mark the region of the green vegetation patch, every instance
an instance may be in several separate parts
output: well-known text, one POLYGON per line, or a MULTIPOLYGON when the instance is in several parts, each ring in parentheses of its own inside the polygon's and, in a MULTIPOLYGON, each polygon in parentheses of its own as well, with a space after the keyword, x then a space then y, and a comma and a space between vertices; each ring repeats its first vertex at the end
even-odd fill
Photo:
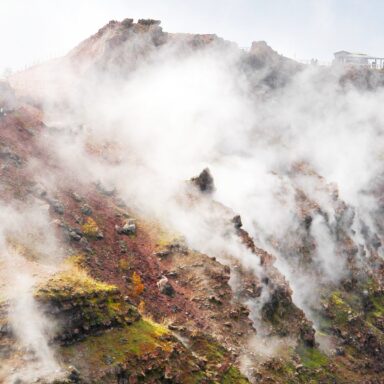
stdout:
POLYGON ((318 349, 316 348, 307 347, 302 345, 301 345, 297 347, 297 353, 300 355, 303 366, 307 368, 314 369, 324 367, 328 365, 329 363, 329 359, 327 355, 326 355, 318 349))
POLYGON ((135 307, 124 300, 120 292, 116 286, 108 284, 95 280, 83 270, 76 266, 72 267, 51 277, 45 284, 41 285, 36 289, 35 296, 37 300, 44 304, 48 304, 48 312, 50 313, 49 308, 53 307, 57 309, 55 316, 62 322, 62 327, 64 332, 69 335, 76 335, 76 330, 81 330, 87 334, 101 328, 107 328, 112 325, 121 326, 137 321, 140 317, 140 315, 135 307))
POLYGON ((185 351, 175 338, 163 326, 146 319, 141 319, 128 326, 110 329, 100 334, 89 336, 78 343, 67 346, 61 346, 59 352, 64 363, 76 366, 87 378, 90 382, 101 383, 116 383, 116 377, 113 373, 121 366, 126 373, 126 377, 130 377, 134 380, 140 378, 138 382, 160 382, 167 370, 169 374, 182 376, 185 383, 195 383, 198 371, 192 372, 191 367, 192 355, 185 351))
POLYGON ((83 341, 74 345, 63 347, 61 352, 64 356, 72 361, 76 361, 76 356, 83 356, 83 359, 91 366, 95 364, 102 364, 107 365, 113 362, 120 363, 124 363, 131 355, 139 356, 154 351, 157 347, 169 351, 172 347, 172 343, 166 340, 161 337, 168 333, 164 327, 147 320, 141 319, 126 327, 118 329, 112 329, 100 335, 89 336, 83 341))
POLYGON ((354 312, 350 305, 344 300, 341 292, 337 291, 331 294, 328 301, 330 314, 335 320, 336 324, 341 325, 345 324, 348 320, 354 313, 354 312))
POLYGON ((364 299, 366 306, 366 320, 373 325, 378 328, 383 332, 384 330, 384 293, 380 290, 369 290, 367 295, 364 299))
POLYGON ((371 310, 371 315, 377 318, 381 318, 384 317, 384 296, 382 295, 378 296, 371 296, 370 299, 374 307, 372 311, 371 310))
MULTIPOLYGON (((206 361, 205 371, 211 374, 211 377, 216 379, 211 382, 226 384, 233 384, 237 383, 244 384, 249 382, 234 365, 230 364, 232 360, 231 355, 226 348, 225 348, 212 337, 205 334, 199 333, 191 337, 190 342, 190 349, 193 353, 206 361), (225 372, 217 373, 217 367, 229 363, 229 367, 225 372)), ((196 375, 196 380, 191 382, 196 383, 205 382, 198 379, 200 375, 196 375)))
POLYGON ((96 280, 91 277, 83 270, 75 266, 62 272, 60 272, 54 275, 45 283, 37 288, 35 293, 35 297, 43 301, 50 300, 60 300, 73 299, 77 297, 87 297, 104 295, 107 296, 113 293, 119 292, 116 286, 104 283, 96 280))
POLYGON ((248 384, 249 382, 241 373, 238 369, 237 367, 231 366, 224 375, 222 380, 221 383, 224 384, 248 384))
POLYGON ((199 337, 199 348, 207 348, 206 354, 211 360, 200 367, 201 360, 191 350, 187 349, 163 326, 146 319, 141 318, 130 325, 107 330, 100 334, 88 336, 83 340, 71 345, 62 346, 59 352, 63 360, 67 364, 76 366, 80 372, 85 372, 87 376, 92 382, 115 383, 117 379, 110 373, 116 371, 115 367, 124 367, 127 377, 143 382, 163 382, 165 374, 176 381, 165 381, 169 382, 181 382, 187 384, 212 383, 233 384, 244 384, 248 383, 247 379, 243 376, 237 368, 231 365, 221 372, 221 367, 225 367, 228 362, 225 356, 226 350, 217 344, 199 337))
POLYGON ((211 364, 215 364, 222 363, 223 359, 227 358, 229 354, 227 350, 215 340, 211 337, 207 335, 203 334, 197 334, 191 338, 191 347, 190 345, 191 350, 200 356, 202 356, 211 364))

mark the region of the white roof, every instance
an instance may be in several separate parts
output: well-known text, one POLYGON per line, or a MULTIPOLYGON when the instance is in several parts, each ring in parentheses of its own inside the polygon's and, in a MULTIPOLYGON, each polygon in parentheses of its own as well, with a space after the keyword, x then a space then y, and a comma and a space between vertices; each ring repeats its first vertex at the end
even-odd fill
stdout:
POLYGON ((356 53, 345 51, 339 51, 334 53, 335 56, 340 56, 342 55, 355 58, 376 59, 381 59, 383 58, 368 55, 363 53, 356 53))

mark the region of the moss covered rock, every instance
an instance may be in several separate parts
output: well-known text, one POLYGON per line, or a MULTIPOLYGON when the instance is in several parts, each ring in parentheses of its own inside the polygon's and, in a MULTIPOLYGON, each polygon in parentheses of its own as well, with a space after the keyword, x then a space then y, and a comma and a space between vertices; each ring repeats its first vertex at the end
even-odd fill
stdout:
POLYGON ((135 306, 131 305, 128 298, 124 299, 120 292, 115 286, 98 281, 89 276, 85 271, 77 267, 71 267, 70 269, 56 274, 43 285, 39 286, 36 291, 35 297, 49 317, 53 318, 59 325, 58 339, 64 342, 70 342, 102 329, 130 324, 141 318, 135 306))
POLYGON ((229 353, 221 347, 208 341, 204 343, 204 349, 211 355, 206 359, 194 352, 194 346, 188 348, 178 341, 168 329, 147 319, 141 319, 132 324, 119 328, 108 330, 99 335, 90 336, 76 344, 62 347, 60 353, 65 363, 75 365, 86 379, 85 383, 124 383, 128 382, 143 383, 173 383, 188 384, 207 383, 244 384, 249 382, 235 366, 227 364, 226 358, 229 353))

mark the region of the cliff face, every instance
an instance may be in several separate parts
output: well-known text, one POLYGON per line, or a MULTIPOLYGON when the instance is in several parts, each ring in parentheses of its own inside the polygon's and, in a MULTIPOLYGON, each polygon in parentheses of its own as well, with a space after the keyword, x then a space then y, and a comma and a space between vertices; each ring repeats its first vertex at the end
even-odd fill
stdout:
MULTIPOLYGON (((151 87, 137 105, 132 98, 120 105, 127 81, 136 80, 134 75, 161 60, 178 72, 177 59, 218 54, 227 61, 219 64, 242 74, 235 81, 248 84, 258 103, 279 93, 305 71, 305 67, 277 54, 263 42, 254 43, 249 53, 213 35, 170 34, 163 32, 157 20, 126 21, 111 22, 64 57, 16 75, 0 89, 0 124, 1 200, 4 207, 12 206, 12 214, 2 216, 0 274, 4 282, 0 287, 0 381, 15 383, 302 383, 380 383, 383 375, 384 331, 383 260, 381 250, 383 211, 379 204, 371 210, 370 221, 340 197, 339 190, 304 161, 282 166, 272 176, 284 181, 277 202, 292 197, 289 207, 292 225, 267 235, 249 219, 244 226, 240 215, 218 199, 221 185, 215 183, 215 175, 207 169, 174 182, 169 173, 156 185, 157 173, 169 171, 156 164, 150 173, 145 166, 154 161, 159 145, 167 152, 179 150, 171 144, 142 139, 140 129, 114 112, 114 106, 133 115, 150 99, 151 87), (18 270, 34 278, 28 291, 19 290, 18 270), (118 125, 120 131, 139 131, 138 137, 115 133, 118 125), (94 128, 108 125, 107 134, 94 128), (106 108, 101 114, 90 113, 97 108, 106 108), (21 313, 25 316, 17 321, 13 314, 21 313), (97 100, 103 91, 102 104, 97 100)), ((218 144, 234 163, 237 153, 253 156, 237 144, 235 136, 218 144)), ((211 139, 195 129, 204 111, 195 115, 191 138, 197 135, 203 147, 211 139)), ((379 180, 371 192, 381 202, 383 193, 379 180)), ((282 140, 271 132, 265 133, 266 143, 282 140)), ((251 132, 248 139, 264 140, 259 131, 251 132)), ((144 109, 138 113, 148 116, 157 111, 144 109)), ((196 75, 195 67, 188 63, 192 80, 196 75)), ((224 104, 219 113, 224 116, 230 104, 224 104)), ((149 118, 147 124, 156 127, 159 122, 149 118)), ((189 151, 188 138, 180 153, 189 151)), ((349 73, 335 79, 342 84, 349 73)), ((167 88, 157 98, 167 97, 167 88)), ((243 122, 238 118, 240 136, 243 122)), ((176 171, 179 158, 173 158, 176 171)), ((280 218, 278 212, 267 212, 280 218)), ((176 124, 186 123, 182 117, 176 124)))

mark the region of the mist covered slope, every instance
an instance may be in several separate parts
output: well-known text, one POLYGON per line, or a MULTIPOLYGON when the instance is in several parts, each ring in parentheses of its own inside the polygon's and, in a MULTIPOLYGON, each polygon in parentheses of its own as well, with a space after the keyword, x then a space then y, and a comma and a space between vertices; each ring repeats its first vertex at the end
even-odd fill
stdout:
POLYGON ((121 22, 112 21, 63 57, 14 75, 0 87, 0 383, 26 383, 383 383, 384 370, 384 296, 383 289, 384 191, 383 168, 384 97, 382 73, 365 69, 304 66, 278 54, 264 42, 255 42, 248 52, 214 35, 169 34, 162 30, 158 21, 125 19, 121 22))

